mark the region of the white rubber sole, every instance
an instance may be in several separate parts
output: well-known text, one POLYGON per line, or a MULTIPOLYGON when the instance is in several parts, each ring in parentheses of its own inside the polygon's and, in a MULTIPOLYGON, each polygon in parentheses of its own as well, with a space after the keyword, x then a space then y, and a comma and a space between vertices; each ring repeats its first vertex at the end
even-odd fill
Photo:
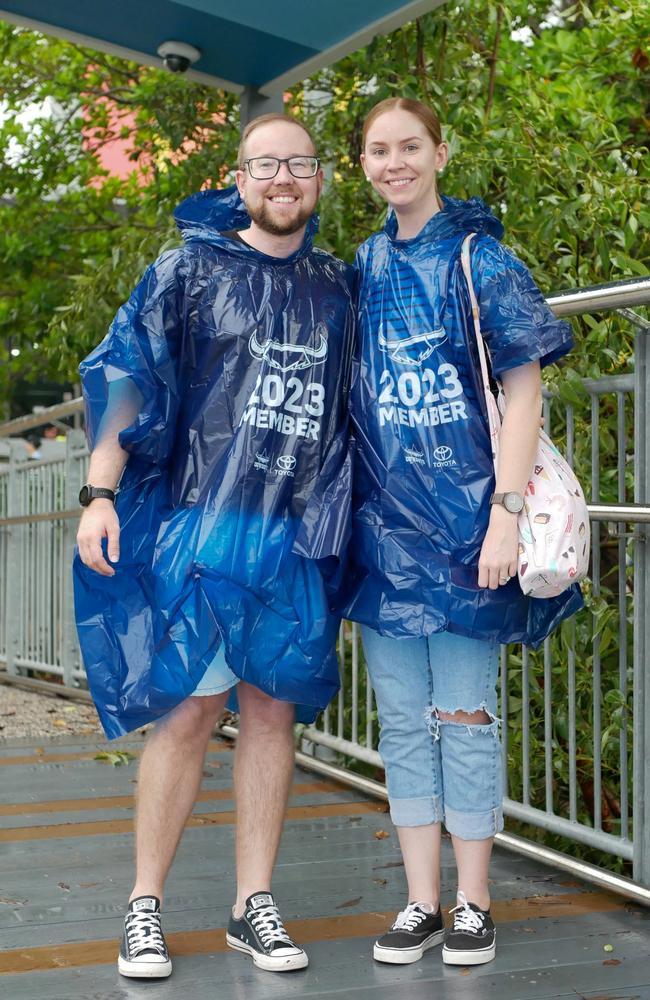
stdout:
POLYGON ((118 957, 118 970, 121 975, 130 978, 166 978, 170 976, 172 971, 172 964, 171 960, 164 962, 128 961, 120 955, 118 957))
POLYGON ((444 929, 433 934, 420 945, 407 949, 395 949, 382 947, 376 941, 373 950, 373 956, 376 961, 391 964, 411 964, 420 960, 423 956, 425 951, 440 944, 444 937, 444 929))
POLYGON ((465 951, 451 950, 447 950, 443 945, 442 954, 442 959, 445 964, 461 966, 471 966, 484 964, 493 960, 496 955, 496 939, 494 943, 490 948, 478 951, 474 950, 465 951))
POLYGON ((255 966, 265 971, 280 972, 287 972, 302 969, 308 966, 308 956, 303 950, 295 954, 276 957, 267 956, 259 953, 249 945, 227 933, 226 938, 227 944, 233 949, 249 955, 253 960, 255 966))

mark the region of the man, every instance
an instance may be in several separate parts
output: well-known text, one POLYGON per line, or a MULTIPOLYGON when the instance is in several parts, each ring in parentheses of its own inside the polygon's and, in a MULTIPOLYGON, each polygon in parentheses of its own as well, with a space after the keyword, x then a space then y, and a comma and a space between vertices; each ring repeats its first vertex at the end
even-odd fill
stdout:
POLYGON ((250 955, 259 968, 282 972, 307 966, 307 955, 288 937, 270 889, 293 770, 293 722, 311 719, 330 699, 338 683, 334 644, 338 620, 329 614, 324 582, 315 559, 339 554, 322 525, 337 517, 332 485, 346 479, 346 397, 352 332, 350 282, 347 266, 311 246, 312 216, 324 181, 312 139, 303 124, 276 113, 253 120, 242 134, 235 190, 202 192, 187 199, 175 213, 186 244, 161 256, 117 315, 110 334, 81 366, 92 452, 78 538, 75 589, 79 635, 93 695, 108 736, 116 736, 162 716, 146 743, 139 771, 135 875, 117 967, 128 977, 167 977, 172 971, 160 920, 165 879, 199 789, 207 743, 230 695, 236 690, 241 720, 235 763, 237 895, 227 933, 228 945, 250 955))

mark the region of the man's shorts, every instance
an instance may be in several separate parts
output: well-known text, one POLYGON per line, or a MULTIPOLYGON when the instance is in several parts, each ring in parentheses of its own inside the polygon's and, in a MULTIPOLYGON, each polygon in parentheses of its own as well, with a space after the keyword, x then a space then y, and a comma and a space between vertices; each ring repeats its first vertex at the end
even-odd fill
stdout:
POLYGON ((191 696, 207 696, 216 695, 228 690, 239 682, 239 678, 231 671, 226 662, 223 645, 221 645, 213 660, 208 667, 198 686, 191 696))

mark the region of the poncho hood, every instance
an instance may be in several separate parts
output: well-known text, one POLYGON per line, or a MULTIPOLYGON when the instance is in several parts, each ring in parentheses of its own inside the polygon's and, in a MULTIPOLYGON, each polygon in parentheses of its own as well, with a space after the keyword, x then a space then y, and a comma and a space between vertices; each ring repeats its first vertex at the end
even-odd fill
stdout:
MULTIPOLYGON (((223 235, 223 233, 250 227, 251 220, 237 187, 233 186, 220 190, 205 190, 191 195, 178 205, 174 212, 174 219, 186 243, 192 243, 198 241, 216 246, 230 253, 261 260, 268 259, 266 255, 252 247, 223 235)), ((319 218, 317 214, 313 214, 308 222, 303 243, 295 253, 286 258, 281 258, 287 263, 292 263, 304 257, 311 251, 314 237, 319 229, 319 218)))
POLYGON ((435 214, 424 226, 417 236, 408 240, 397 240, 396 235, 398 226, 395 214, 391 211, 387 220, 384 231, 391 241, 401 244, 415 245, 429 243, 455 236, 473 233, 490 236, 501 240, 505 228, 481 198, 476 197, 466 200, 442 196, 443 210, 435 214))

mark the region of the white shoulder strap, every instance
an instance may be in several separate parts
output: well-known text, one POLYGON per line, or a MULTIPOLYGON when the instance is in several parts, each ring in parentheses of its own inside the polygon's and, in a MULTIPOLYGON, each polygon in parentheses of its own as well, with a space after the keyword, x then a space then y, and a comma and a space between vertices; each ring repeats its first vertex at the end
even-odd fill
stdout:
POLYGON ((490 386, 485 344, 480 329, 480 314, 471 274, 470 249, 471 242, 476 234, 472 233, 466 236, 461 247, 461 261, 468 288, 472 310, 473 322, 480 363, 482 381, 490 427, 490 433, 493 444, 493 457, 495 457, 495 446, 498 439, 500 428, 500 422, 499 415, 490 386))

